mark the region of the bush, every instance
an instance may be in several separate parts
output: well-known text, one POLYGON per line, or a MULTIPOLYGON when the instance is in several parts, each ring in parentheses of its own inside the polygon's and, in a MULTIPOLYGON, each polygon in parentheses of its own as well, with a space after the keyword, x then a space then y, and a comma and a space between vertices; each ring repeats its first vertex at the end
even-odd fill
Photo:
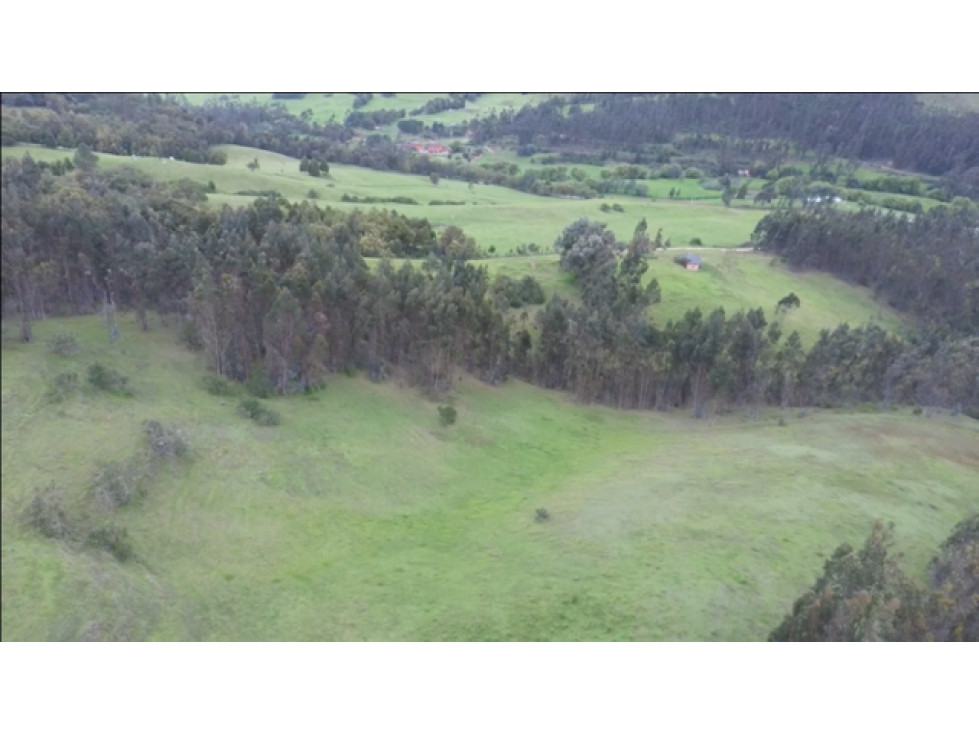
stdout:
POLYGON ((307 194, 307 198, 311 200, 316 200, 320 198, 319 192, 315 189, 310 189, 307 194))
POLYGON ((535 515, 535 522, 545 522, 549 520, 550 516, 549 511, 545 508, 537 508, 535 515))
POLYGON ((166 426, 155 420, 148 420, 143 423, 144 432, 149 444, 150 453, 153 458, 181 458, 190 455, 190 446, 183 429, 175 426, 166 426))
POLYGON ((697 237, 695 237, 690 240, 689 245, 691 246, 702 247, 703 245, 701 238, 697 237))
POLYGON ((274 392, 274 387, 267 372, 262 368, 253 370, 246 386, 249 393, 258 398, 267 398, 272 396, 274 392))
POLYGON ((90 531, 86 539, 86 546, 106 551, 110 553, 121 562, 128 560, 133 554, 132 546, 126 529, 112 524, 107 524, 90 531))
POLYGON ((105 464, 97 471, 92 484, 92 491, 98 503, 104 507, 112 509, 128 504, 138 495, 142 478, 142 473, 134 461, 124 461, 105 464))
POLYGON ((254 421, 260 425, 269 426, 275 426, 281 424, 281 418, 280 414, 264 405, 255 398, 245 398, 240 402, 237 410, 239 414, 254 421))
POLYGON ((961 411, 966 416, 979 421, 979 407, 974 408, 972 407, 966 407, 961 411))
POLYGON ((695 167, 688 167, 683 173, 683 178, 688 179, 700 179, 704 177, 704 173, 699 169, 695 167))
POLYGON ((47 341, 47 348, 54 354, 65 357, 69 357, 78 353, 82 349, 74 333, 70 332, 63 332, 54 336, 47 341))
POLYGON ((923 411, 921 407, 920 406, 916 406, 912 411, 913 415, 917 416, 921 415, 923 411))
POLYGON ((44 487, 35 488, 21 516, 21 520, 44 537, 62 539, 69 537, 72 533, 72 526, 64 506, 65 502, 64 495, 60 488, 52 483, 44 487))
POLYGON ((254 419, 259 425, 268 426, 278 426, 281 422, 281 415, 276 411, 265 407, 254 419))
POLYGON ((624 208, 620 205, 622 204, 614 203, 611 208, 613 211, 620 212, 624 212, 624 208))
POLYGON ((198 352, 203 350, 205 345, 201 334, 195 322, 191 318, 186 318, 182 321, 178 335, 179 342, 192 351, 198 352))
POLYGON ((60 402, 65 400, 79 390, 80 382, 77 372, 71 371, 66 371, 56 375, 51 389, 49 392, 49 398, 54 402, 60 402))
POLYGON ((128 378, 116 370, 105 366, 97 362, 89 366, 88 371, 88 382, 97 389, 107 391, 128 394, 128 378))
POLYGON ((454 424, 457 419, 457 411, 455 407, 451 405, 438 406, 438 412, 440 425, 444 427, 454 424))
POLYGON ((235 394, 235 385, 230 381, 218 375, 207 375, 202 378, 203 387, 209 394, 217 396, 231 396, 235 394))

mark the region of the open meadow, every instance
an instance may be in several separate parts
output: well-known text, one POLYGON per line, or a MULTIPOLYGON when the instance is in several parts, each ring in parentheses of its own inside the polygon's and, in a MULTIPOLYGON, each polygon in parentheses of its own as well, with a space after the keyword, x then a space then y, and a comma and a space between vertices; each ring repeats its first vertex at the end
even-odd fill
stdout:
POLYGON ((31 345, 4 340, 2 352, 2 632, 4 640, 101 638, 239 640, 763 640, 840 542, 862 543, 875 519, 895 522, 908 570, 920 576, 936 546, 964 516, 979 509, 979 423, 962 416, 927 419, 904 409, 885 414, 818 412, 779 426, 774 413, 752 422, 734 414, 709 425, 680 414, 635 413, 575 405, 566 396, 512 381, 496 389, 465 379, 458 382, 458 423, 441 428, 434 404, 396 382, 372 383, 361 377, 336 377, 318 394, 267 401, 283 414, 280 427, 261 427, 235 414, 236 398, 211 396, 202 387, 203 359, 178 345, 175 331, 153 323, 147 334, 123 315, 120 340, 110 346, 105 326, 95 317, 42 321, 31 345), (158 470, 143 497, 111 514, 133 539, 134 556, 123 564, 103 551, 74 549, 37 535, 18 521, 30 490, 53 481, 79 506, 89 502, 90 481, 101 461, 119 460, 145 450, 140 424, 149 418, 185 427, 193 458, 158 470), (81 374, 97 359, 131 377, 132 397, 83 389, 63 403, 45 397, 54 375, 71 368, 81 374), (83 351, 64 358, 46 351, 44 340, 67 328, 77 333, 83 351), (550 521, 534 522, 537 508, 547 508, 550 521))
MULTIPOLYGON (((828 274, 819 272, 794 272, 766 255, 742 252, 697 250, 702 259, 700 272, 687 271, 673 262, 674 255, 686 251, 680 247, 674 252, 661 252, 647 260, 649 267, 644 282, 656 277, 663 299, 650 308, 653 322, 662 327, 670 320, 677 321, 689 310, 700 308, 705 314, 721 306, 729 316, 739 310, 763 309, 768 321, 781 320, 784 335, 797 330, 807 348, 814 343, 823 329, 831 330, 843 322, 855 327, 873 323, 896 334, 907 335, 910 328, 907 320, 890 308, 875 301, 868 289, 850 285, 828 274), (777 314, 776 303, 793 291, 800 299, 802 307, 777 314)), ((531 275, 540 281, 549 300, 555 293, 566 299, 578 299, 578 290, 571 275, 561 271, 556 254, 539 257, 497 258, 485 261, 491 274, 500 274, 515 278, 531 275)))
MULTIPOLYGON (((213 181, 217 192, 208 196, 212 205, 245 204, 256 198, 246 192, 274 190, 293 202, 309 198, 310 191, 316 191, 317 202, 346 209, 369 207, 394 208, 409 216, 426 217, 435 225, 455 225, 464 229, 485 250, 492 246, 501 255, 522 244, 535 243, 547 250, 564 227, 583 216, 607 222, 620 239, 627 240, 640 219, 646 217, 651 233, 662 227, 664 238, 669 238, 679 247, 696 237, 707 247, 731 247, 745 242, 767 210, 738 206, 727 209, 716 202, 677 202, 611 195, 601 199, 575 200, 539 196, 499 186, 474 184, 471 190, 466 182, 443 179, 435 186, 427 177, 373 170, 361 167, 331 164, 329 177, 313 178, 299 171, 299 160, 270 152, 236 146, 218 146, 228 154, 228 164, 220 166, 99 154, 99 165, 105 169, 128 165, 160 181, 177 181, 185 178, 205 185, 213 181), (342 202, 343 195, 382 198, 406 197, 418 201, 418 205, 390 204, 368 205, 342 202), (602 204, 622 206, 623 211, 602 212, 602 204), (430 201, 463 201, 462 205, 431 205, 430 201), (256 159, 260 167, 253 172, 245 166, 256 159)), ((38 160, 56 160, 71 156, 73 151, 47 149, 34 146, 3 147, 2 156, 22 157, 26 152, 38 160)))

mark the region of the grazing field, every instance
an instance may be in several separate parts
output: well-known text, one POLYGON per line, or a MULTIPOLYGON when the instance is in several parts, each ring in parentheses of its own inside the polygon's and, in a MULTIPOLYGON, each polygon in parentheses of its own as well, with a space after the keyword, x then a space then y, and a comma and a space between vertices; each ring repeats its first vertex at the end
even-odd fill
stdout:
MULTIPOLYGON (((720 306, 730 315, 739 310, 763 308, 769 322, 781 317, 785 336, 796 329, 807 347, 814 343, 822 329, 831 330, 841 323, 848 323, 854 327, 874 323, 897 334, 905 334, 910 328, 902 317, 891 309, 876 302, 869 290, 847 284, 826 273, 814 272, 793 272, 768 256, 754 253, 697 251, 703 260, 700 272, 687 271, 671 261, 674 255, 685 251, 680 247, 674 252, 662 252, 648 260, 649 268, 646 278, 657 278, 662 294, 662 301, 651 308, 653 322, 661 326, 672 320, 679 320, 687 311, 699 307, 705 315, 720 306), (777 316, 775 303, 793 291, 801 300, 802 306, 777 316)), ((565 298, 576 298, 577 291, 570 274, 561 271, 556 254, 540 257, 499 258, 485 261, 491 273, 499 273, 515 278, 532 275, 541 282, 549 299, 556 293, 565 298)))
MULTIPOLYGON (((475 184, 471 190, 465 182, 445 180, 434 186, 427 177, 377 171, 355 166, 331 165, 329 178, 313 178, 299 171, 299 160, 269 152, 235 146, 220 146, 228 155, 228 164, 219 166, 99 154, 100 167, 131 166, 159 180, 173 181, 185 178, 204 184, 213 182, 218 192, 209 198, 216 205, 250 202, 254 197, 239 192, 274 190, 292 201, 304 200, 312 189, 322 203, 350 209, 365 206, 340 202, 343 195, 384 198, 407 197, 418 201, 419 205, 379 204, 383 208, 394 208, 410 216, 426 217, 435 225, 457 225, 474 237, 480 247, 504 253, 522 244, 535 243, 547 249, 566 225, 583 216, 605 220, 620 238, 628 240, 637 222, 645 216, 653 233, 658 228, 679 247, 697 236, 709 247, 735 246, 746 241, 766 210, 740 207, 726 208, 717 203, 656 201, 625 196, 611 196, 600 199, 574 200, 538 196, 498 186, 475 184), (463 206, 431 206, 433 200, 465 201, 463 206), (624 211, 603 213, 601 204, 619 204, 624 211), (260 168, 252 173, 245 165, 257 158, 260 168)), ((28 152, 38 160, 56 160, 72 155, 72 151, 22 146, 1 149, 4 156, 22 156, 28 152)))
POLYGON ((640 414, 573 405, 565 396, 514 382, 495 389, 465 379, 458 383, 459 421, 439 428, 434 403, 397 386, 338 376, 320 394, 272 401, 283 416, 282 426, 266 429, 235 415, 235 399, 214 397, 201 389, 202 361, 179 346, 170 329, 141 333, 123 316, 121 339, 111 347, 99 319, 51 320, 38 325, 34 344, 4 344, 2 352, 2 633, 5 640, 73 639, 94 634, 135 639, 282 640, 592 640, 759 640, 767 635, 839 542, 861 543, 875 518, 896 521, 909 569, 920 574, 934 549, 961 517, 979 509, 979 424, 964 417, 924 419, 904 410, 886 415, 819 413, 778 426, 774 414, 752 422, 733 415, 711 426, 680 415, 640 414), (141 450, 140 425, 146 418, 179 423, 189 431, 194 460, 159 472, 145 497, 115 512, 113 520, 129 529, 136 555, 124 564, 103 552, 71 550, 22 527, 17 518, 30 488, 54 481, 80 502, 100 460, 119 459, 141 450), (87 392, 56 405, 43 397, 53 374, 99 359, 131 376, 134 397, 87 392), (65 328, 76 330, 85 350, 70 359, 47 353, 44 339, 65 328), (549 510, 549 522, 534 522, 537 507, 549 510))
MULTIPOLYGON (((539 101, 552 95, 545 93, 522 94, 518 93, 488 93, 474 101, 467 102, 464 108, 448 110, 435 114, 419 115, 415 117, 429 124, 435 121, 450 124, 465 122, 475 117, 510 109, 515 110, 525 105, 539 101)), ((350 93, 335 93, 327 97, 322 93, 309 93, 304 99, 279 100, 292 115, 298 115, 307 110, 312 113, 312 119, 318 122, 326 122, 332 118, 340 124, 353 109, 354 95, 350 93)), ((422 107, 429 100, 448 97, 447 93, 397 93, 395 97, 385 98, 376 93, 373 98, 359 110, 370 111, 383 109, 396 110, 405 110, 407 114, 422 107)), ((204 104, 207 100, 227 95, 222 93, 186 93, 185 97, 191 104, 204 104)), ((255 101, 269 104, 273 102, 271 93, 244 93, 236 96, 243 102, 255 101)), ((397 132, 397 128, 393 125, 385 127, 385 132, 397 132)))

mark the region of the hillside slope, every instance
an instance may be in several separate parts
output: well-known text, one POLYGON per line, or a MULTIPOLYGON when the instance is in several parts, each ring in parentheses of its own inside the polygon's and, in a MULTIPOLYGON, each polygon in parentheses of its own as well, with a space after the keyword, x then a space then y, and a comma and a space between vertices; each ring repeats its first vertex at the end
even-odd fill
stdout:
POLYGON ((158 328, 142 334, 126 316, 114 347, 97 318, 43 322, 32 345, 5 343, 2 350, 2 632, 4 640, 93 639, 384 640, 489 639, 762 639, 817 574, 828 552, 843 540, 860 543, 875 518, 896 521, 910 569, 920 574, 934 549, 959 519, 978 509, 979 424, 961 416, 929 420, 903 413, 855 415, 821 412, 779 427, 773 415, 754 422, 731 416, 711 426, 688 418, 575 406, 564 397, 513 380, 500 389, 459 381, 459 422, 439 428, 434 404, 395 385, 337 376, 320 394, 272 401, 284 417, 281 427, 261 427, 236 415, 234 398, 212 397, 201 388, 202 359, 178 346, 174 331, 158 328), (136 555, 124 565, 100 550, 80 552, 40 537, 17 521, 31 488, 54 481, 81 505, 100 461, 121 459, 143 450, 140 425, 147 418, 185 426, 193 446, 193 461, 160 469, 146 497, 106 517, 129 530, 136 555), (134 395, 128 399, 84 390, 64 403, 52 404, 43 396, 55 374, 71 368, 82 374, 96 358, 130 376, 134 395), (79 333, 84 351, 69 359, 47 353, 43 340, 66 327, 79 333), (550 510, 550 522, 534 522, 536 507, 550 510))

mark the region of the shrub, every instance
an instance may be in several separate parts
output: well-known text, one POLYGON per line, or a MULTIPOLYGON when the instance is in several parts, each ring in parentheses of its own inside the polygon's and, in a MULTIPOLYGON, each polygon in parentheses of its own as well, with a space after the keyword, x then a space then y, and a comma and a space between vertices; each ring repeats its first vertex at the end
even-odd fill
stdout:
POLYGON ((444 427, 454 424, 457 419, 457 411, 455 407, 451 405, 438 406, 438 412, 440 425, 444 427))
POLYGON ((606 203, 602 203, 600 207, 601 211, 606 213, 610 211, 611 207, 606 203))
POLYGON ((80 381, 77 372, 71 371, 66 371, 55 376, 53 384, 49 392, 49 398, 54 402, 60 402, 65 400, 77 391, 80 386, 80 381))
POLYGON ((204 349, 204 343, 203 338, 195 322, 189 318, 182 319, 182 321, 178 335, 179 342, 192 351, 200 351, 204 349))
POLYGON ((98 503, 107 508, 113 509, 129 503, 138 495, 142 478, 142 473, 134 461, 125 461, 105 464, 97 471, 92 484, 92 491, 98 503))
POLYGON ((74 333, 70 332, 63 332, 54 336, 47 341, 47 348, 54 354, 65 357, 69 357, 78 353, 82 349, 74 333))
POLYGON ((175 426, 166 426, 155 420, 148 420, 143 423, 144 432, 149 444, 150 453, 153 458, 181 458, 190 455, 190 446, 183 429, 175 426))
POLYGON ((539 523, 549 521, 550 517, 549 511, 545 508, 537 508, 535 515, 535 521, 539 523))
POLYGON ((613 211, 620 212, 624 212, 624 208, 620 205, 622 204, 614 203, 611 208, 613 211))
POLYGON ((979 407, 966 407, 962 409, 962 413, 968 417, 973 418, 971 419, 979 420, 979 407))
POLYGON ((105 366, 97 362, 89 366, 88 371, 88 382, 97 389, 112 392, 128 393, 127 385, 128 383, 128 378, 116 370, 105 366))
POLYGON ((251 397, 245 399, 240 402, 237 410, 239 414, 254 421, 260 425, 269 426, 279 425, 281 422, 281 418, 280 414, 264 405, 255 398, 251 397))
POLYGON ((695 246, 699 247, 703 246, 703 243, 700 237, 695 237, 690 240, 689 245, 691 246, 695 246))
POLYGON ((65 502, 62 490, 52 483, 44 487, 35 488, 21 516, 21 520, 44 537, 62 539, 69 537, 72 533, 72 526, 64 506, 65 502))
POLYGON ((917 416, 921 415, 923 411, 921 407, 920 406, 916 406, 912 411, 913 415, 917 416))
POLYGON ((89 532, 85 542, 87 546, 109 552, 122 563, 132 556, 133 551, 127 530, 112 524, 105 524, 89 532))
POLYGON ((281 416, 279 412, 265 407, 254 419, 259 425, 268 426, 278 426, 281 422, 281 416))
POLYGON ((246 385, 248 392, 254 396, 260 398, 267 398, 272 396, 274 392, 274 387, 265 368, 254 369, 246 385))
POLYGON ((218 375, 207 375, 202 378, 203 387, 209 394, 217 396, 232 396, 235 392, 235 385, 230 381, 218 375))
POLYGON ((704 173, 699 169, 695 167, 688 167, 683 173, 683 178, 690 179, 700 179, 704 177, 704 173))
POLYGON ((316 200, 320 198, 319 192, 315 189, 310 189, 307 194, 307 198, 311 200, 316 200))

